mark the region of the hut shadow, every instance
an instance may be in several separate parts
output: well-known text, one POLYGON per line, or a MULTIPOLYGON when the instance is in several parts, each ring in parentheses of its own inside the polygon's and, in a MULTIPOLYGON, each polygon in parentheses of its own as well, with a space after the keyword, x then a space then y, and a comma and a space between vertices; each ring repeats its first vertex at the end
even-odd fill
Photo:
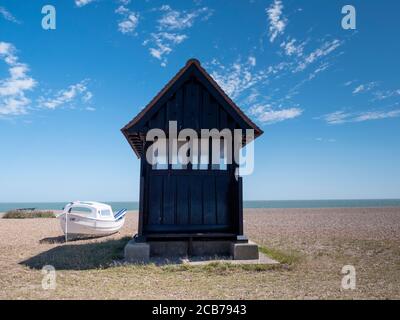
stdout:
MULTIPOLYGON (((59 236, 55 237, 47 237, 40 240, 39 241, 40 244, 50 244, 65 243, 65 236, 59 236)), ((68 242, 71 242, 83 240, 89 240, 94 239, 108 237, 104 235, 100 235, 98 236, 86 236, 68 237, 68 242)))
MULTIPOLYGON (((42 269, 43 266, 47 265, 51 265, 57 270, 85 270, 102 268, 106 268, 110 267, 113 261, 123 259, 123 251, 126 244, 131 238, 129 237, 125 237, 121 239, 112 239, 105 241, 80 244, 70 244, 69 243, 48 250, 19 263, 34 269, 42 269)), ((51 243, 65 242, 57 237, 41 239, 48 241, 55 241, 51 243)))
POLYGON ((58 236, 56 237, 50 237, 44 238, 40 240, 39 241, 40 244, 49 244, 64 243, 65 241, 65 237, 63 236, 58 236))

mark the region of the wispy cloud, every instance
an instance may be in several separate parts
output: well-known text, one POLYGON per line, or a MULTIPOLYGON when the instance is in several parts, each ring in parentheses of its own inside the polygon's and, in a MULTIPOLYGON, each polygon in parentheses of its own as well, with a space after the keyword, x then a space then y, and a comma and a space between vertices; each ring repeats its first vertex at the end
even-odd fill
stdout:
POLYGON ((151 33, 151 39, 144 43, 145 45, 149 42, 152 42, 152 46, 149 50, 150 54, 155 58, 162 61, 160 65, 165 66, 166 64, 166 60, 164 56, 172 52, 172 48, 176 45, 184 41, 188 37, 184 34, 173 33, 167 32, 161 32, 157 33, 151 33))
POLYGON ((342 54, 343 50, 338 50, 344 45, 345 40, 327 35, 314 38, 311 31, 307 32, 307 38, 296 38, 287 32, 288 19, 284 12, 284 5, 282 0, 274 0, 266 9, 269 26, 269 39, 273 46, 278 47, 277 54, 278 60, 273 64, 266 66, 261 63, 257 63, 256 57, 245 62, 243 58, 238 58, 234 63, 223 66, 218 63, 211 63, 211 74, 229 96, 243 106, 260 122, 270 124, 301 116, 305 110, 292 99, 300 93, 302 87, 333 66, 337 57, 342 54), (280 37, 284 38, 278 42, 280 37))
POLYGON ((78 7, 82 7, 87 5, 95 1, 96 0, 75 0, 75 5, 78 7))
POLYGON ((194 23, 196 18, 203 15, 203 19, 207 19, 212 13, 212 11, 206 7, 191 11, 190 12, 186 11, 181 11, 173 10, 169 5, 165 5, 160 8, 160 11, 163 11, 164 13, 158 21, 158 30, 181 30, 186 29, 192 27, 194 23))
POLYGON ((335 39, 330 41, 325 41, 322 45, 307 55, 302 59, 299 62, 297 66, 293 71, 294 72, 299 72, 304 70, 310 65, 322 58, 328 55, 338 48, 338 47, 342 45, 342 41, 338 40, 339 39, 335 39))
POLYGON ((9 76, 4 79, 0 79, 0 116, 8 116, 25 114, 27 113, 27 109, 31 101, 26 97, 26 93, 34 88, 37 84, 36 80, 29 76, 29 68, 27 64, 19 62, 18 56, 16 54, 16 49, 13 44, 5 42, 0 42, 0 59, 5 62, 8 68, 9 76))
POLYGON ((380 90, 373 92, 374 98, 373 100, 382 100, 387 99, 392 97, 396 97, 400 96, 400 89, 396 89, 394 90, 380 90))
POLYGON ((250 107, 249 112, 256 116, 257 120, 263 123, 274 123, 293 118, 299 116, 303 113, 303 109, 298 107, 298 104, 292 101, 293 96, 299 93, 299 89, 306 83, 317 77, 317 75, 325 71, 333 65, 332 59, 328 60, 328 56, 342 44, 342 41, 336 39, 328 40, 324 40, 320 46, 306 54, 305 49, 306 41, 299 41, 288 36, 287 41, 281 43, 280 47, 285 50, 285 54, 288 58, 276 64, 266 67, 256 68, 256 64, 253 65, 251 59, 245 62, 238 58, 231 66, 223 66, 215 60, 211 64, 211 74, 224 90, 229 95, 235 100, 240 100, 241 103, 250 107), (282 79, 290 83, 300 76, 304 78, 299 81, 291 88, 285 91, 281 90, 282 79), (310 67, 311 63, 316 66, 304 77, 300 72, 310 67), (264 107, 260 112, 260 106, 264 107), (254 104, 258 107, 254 109, 254 104), (254 113, 258 110, 258 114, 254 113))
POLYGON ((292 38, 289 38, 288 40, 281 43, 280 46, 284 51, 284 53, 288 56, 293 56, 291 55, 298 56, 300 56, 299 57, 303 55, 304 45, 305 47, 306 42, 301 42, 299 43, 296 39, 292 38))
POLYGON ((118 29, 121 33, 126 34, 135 34, 136 27, 138 26, 139 20, 139 14, 130 10, 126 7, 123 5, 121 5, 114 11, 122 17, 118 23, 118 29))
POLYGON ((274 1, 266 10, 269 22, 269 36, 270 42, 274 42, 277 36, 283 34, 286 26, 287 24, 287 18, 282 15, 282 11, 284 7, 281 0, 274 0, 274 1))
POLYGON ((5 7, 0 6, 0 15, 4 17, 3 18, 11 22, 19 24, 21 22, 13 16, 5 7))
POLYGON ((273 109, 272 105, 257 105, 249 109, 249 113, 257 118, 257 120, 265 124, 271 124, 298 117, 303 113, 302 109, 296 107, 288 108, 277 109, 273 109))
POLYGON ((353 122, 362 122, 372 120, 377 120, 382 119, 400 117, 400 109, 396 109, 387 111, 386 110, 374 111, 366 111, 354 113, 350 112, 340 111, 336 111, 332 113, 327 114, 321 117, 324 120, 329 124, 333 125, 346 123, 353 122))
POLYGON ((388 111, 376 111, 364 112, 360 114, 357 115, 354 119, 354 121, 359 122, 371 120, 376 120, 388 118, 392 118, 399 117, 400 115, 400 109, 396 110, 388 111))
POLYGON ((323 116, 321 118, 327 122, 329 124, 340 124, 346 122, 351 115, 351 113, 347 113, 343 111, 337 111, 330 113, 323 116))
POLYGON ((355 94, 356 94, 369 91, 376 87, 377 86, 377 82, 368 82, 370 83, 362 84, 360 85, 355 88, 354 89, 352 93, 355 94))
POLYGON ((172 9, 169 5, 163 5, 163 6, 152 11, 158 12, 162 15, 157 21, 156 32, 151 32, 149 37, 143 43, 144 46, 148 46, 150 55, 161 61, 161 66, 166 66, 167 61, 167 57, 177 45, 188 39, 188 35, 184 31, 192 27, 197 19, 206 20, 212 15, 213 11, 206 7, 205 7, 190 11, 180 11, 172 9))
POLYGON ((241 93, 251 88, 255 85, 268 78, 266 77, 275 70, 271 68, 269 71, 262 70, 258 71, 255 70, 256 60, 251 58, 244 62, 239 59, 234 63, 228 67, 224 66, 218 61, 215 58, 211 63, 210 67, 212 76, 225 92, 233 99, 235 99, 239 97, 241 93))
POLYGON ((86 104, 91 101, 93 96, 92 92, 88 89, 87 85, 89 81, 87 79, 81 81, 78 83, 68 86, 68 88, 60 90, 57 93, 50 97, 43 97, 43 96, 38 99, 38 103, 40 107, 55 110, 53 109, 59 108, 65 106, 69 106, 80 101, 82 104, 86 104))
POLYGON ((355 80, 351 80, 346 82, 342 85, 346 86, 349 86, 357 81, 355 80))
POLYGON ((253 56, 249 56, 248 59, 248 63, 252 66, 254 66, 252 67, 256 66, 256 58, 253 56))

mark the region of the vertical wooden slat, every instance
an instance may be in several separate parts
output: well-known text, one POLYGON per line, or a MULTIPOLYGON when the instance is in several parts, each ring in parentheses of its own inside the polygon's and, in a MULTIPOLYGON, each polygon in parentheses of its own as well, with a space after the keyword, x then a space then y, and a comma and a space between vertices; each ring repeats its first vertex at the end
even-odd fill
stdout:
POLYGON ((217 203, 217 223, 221 225, 227 225, 230 223, 229 214, 229 202, 232 201, 233 195, 229 196, 230 180, 230 175, 221 175, 216 177, 216 187, 217 193, 216 191, 217 203))
POLYGON ((177 125, 178 131, 183 128, 184 124, 183 123, 184 105, 183 98, 183 87, 177 90, 175 102, 175 109, 177 113, 177 125))
POLYGON ((215 190, 214 177, 210 175, 204 177, 204 184, 203 188, 204 196, 204 223, 205 225, 216 224, 215 197, 215 190))
POLYGON ((201 200, 202 196, 201 183, 200 184, 198 180, 199 180, 197 176, 187 176, 187 178, 190 178, 190 191, 191 189, 190 205, 191 209, 190 210, 190 220, 192 225, 197 225, 202 224, 202 207, 201 200))
POLYGON ((175 205, 174 203, 175 195, 174 197, 175 189, 176 177, 168 175, 166 175, 165 177, 164 175, 163 188, 163 224, 173 224, 174 222, 174 214, 175 216, 174 209, 175 205))
POLYGON ((209 117, 210 107, 210 97, 208 92, 204 90, 202 96, 203 96, 202 111, 201 118, 202 116, 202 129, 210 129, 209 117))
POLYGON ((149 178, 149 196, 148 205, 149 211, 148 220, 148 224, 153 225, 157 225, 161 223, 161 219, 162 213, 161 215, 162 199, 162 176, 150 175, 149 178))
POLYGON ((177 224, 180 225, 188 225, 189 223, 189 186, 188 179, 177 178, 179 179, 179 192, 177 192, 177 224))

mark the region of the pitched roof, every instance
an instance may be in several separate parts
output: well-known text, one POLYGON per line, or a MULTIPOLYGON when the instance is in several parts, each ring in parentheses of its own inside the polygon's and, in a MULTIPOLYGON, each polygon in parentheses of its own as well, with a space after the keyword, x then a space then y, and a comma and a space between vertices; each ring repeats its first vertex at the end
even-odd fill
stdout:
POLYGON ((200 62, 196 59, 189 59, 186 63, 184 67, 179 70, 178 72, 162 89, 134 118, 127 124, 121 129, 122 132, 128 141, 138 157, 140 156, 140 138, 138 133, 135 138, 128 134, 128 130, 142 119, 146 113, 150 111, 157 103, 168 91, 175 83, 192 65, 196 67, 201 73, 210 83, 218 92, 223 98, 237 113, 254 131, 255 139, 264 132, 248 117, 246 115, 224 91, 205 69, 201 66, 200 62))

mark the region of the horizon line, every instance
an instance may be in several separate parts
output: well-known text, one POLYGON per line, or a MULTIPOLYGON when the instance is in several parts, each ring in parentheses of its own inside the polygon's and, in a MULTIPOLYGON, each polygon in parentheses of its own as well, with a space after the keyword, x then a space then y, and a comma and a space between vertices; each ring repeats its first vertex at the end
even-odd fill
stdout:
MULTIPOLYGON (((245 199, 242 201, 255 201, 253 202, 262 201, 357 201, 380 200, 400 200, 400 196, 399 198, 334 198, 312 199, 266 199, 262 200, 258 199, 252 200, 245 199)), ((5 203, 64 203, 68 203, 73 201, 7 201, 0 201, 0 204, 5 203)), ((139 202, 139 200, 112 200, 108 201, 101 200, 97 200, 95 201, 106 202, 139 202)), ((84 201, 88 201, 90 200, 86 200, 84 201)), ((78 200, 73 200, 76 201, 78 200)))

